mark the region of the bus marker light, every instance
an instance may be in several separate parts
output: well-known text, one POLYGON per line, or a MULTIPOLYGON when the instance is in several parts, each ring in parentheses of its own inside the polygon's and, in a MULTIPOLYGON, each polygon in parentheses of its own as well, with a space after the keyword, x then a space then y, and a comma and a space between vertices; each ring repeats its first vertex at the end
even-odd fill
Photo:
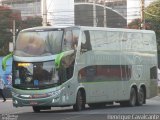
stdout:
POLYGON ((18 63, 18 67, 25 67, 30 66, 30 63, 18 63))

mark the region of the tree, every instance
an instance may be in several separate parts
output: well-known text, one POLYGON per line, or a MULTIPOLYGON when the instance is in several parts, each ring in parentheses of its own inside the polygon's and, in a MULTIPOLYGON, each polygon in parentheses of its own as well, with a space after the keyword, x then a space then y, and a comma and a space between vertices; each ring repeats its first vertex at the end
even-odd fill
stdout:
POLYGON ((11 30, 13 25, 13 20, 17 20, 16 21, 17 26, 21 18, 20 13, 20 12, 15 11, 17 10, 13 10, 8 7, 4 6, 0 6, 0 55, 4 55, 8 54, 9 42, 13 41, 12 40, 12 34, 11 30))
POLYGON ((141 19, 139 17, 138 19, 134 19, 131 23, 128 24, 128 28, 133 29, 140 29, 141 27, 141 19))
POLYGON ((28 19, 23 20, 21 23, 21 29, 24 29, 38 26, 42 26, 42 18, 39 16, 34 16, 36 17, 30 16, 28 17, 26 18, 28 19))
POLYGON ((150 24, 150 29, 155 31, 157 40, 158 48, 158 53, 160 53, 160 0, 157 0, 153 2, 145 9, 144 13, 145 11, 145 17, 146 21, 150 24))
MULTIPOLYGON (((160 0, 157 0, 153 2, 146 8, 145 8, 144 12, 145 14, 145 25, 144 23, 145 29, 150 30, 151 30, 155 31, 157 40, 158 49, 158 53, 160 53, 160 0)), ((128 24, 128 28, 136 29, 140 29, 141 27, 141 22, 140 18, 133 20, 132 22, 128 24)))
MULTIPOLYGON (((142 23, 140 18, 136 18, 138 19, 134 19, 131 23, 128 24, 128 28, 133 29, 142 29, 142 25, 141 27, 142 23)), ((151 21, 147 20, 145 20, 144 28, 147 30, 151 30, 152 24, 151 26, 151 21)))

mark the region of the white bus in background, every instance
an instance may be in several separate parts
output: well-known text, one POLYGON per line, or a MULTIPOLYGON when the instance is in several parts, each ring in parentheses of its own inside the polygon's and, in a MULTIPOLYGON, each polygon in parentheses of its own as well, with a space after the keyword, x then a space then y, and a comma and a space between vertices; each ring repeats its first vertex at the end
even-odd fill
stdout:
POLYGON ((87 104, 91 107, 102 107, 109 103, 117 102, 124 106, 133 106, 145 104, 147 99, 157 95, 157 49, 155 33, 153 31, 124 29, 115 28, 85 27, 72 26, 74 27, 39 27, 27 29, 20 32, 17 40, 15 50, 13 54, 13 88, 12 93, 14 107, 32 106, 35 112, 39 112, 44 109, 50 109, 51 107, 64 106, 73 106, 74 110, 81 110, 85 108, 85 104, 87 104))

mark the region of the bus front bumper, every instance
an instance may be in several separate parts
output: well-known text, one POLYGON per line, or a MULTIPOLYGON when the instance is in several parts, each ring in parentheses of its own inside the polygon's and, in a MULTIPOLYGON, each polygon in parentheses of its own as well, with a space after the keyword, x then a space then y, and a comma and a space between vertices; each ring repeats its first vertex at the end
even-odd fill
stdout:
POLYGON ((34 95, 34 97, 30 95, 17 95, 13 94, 15 95, 12 94, 13 104, 14 107, 18 107, 29 106, 59 106, 61 105, 61 101, 60 94, 48 96, 42 96, 34 95))
POLYGON ((60 99, 61 98, 53 98, 39 99, 21 99, 13 97, 13 106, 16 107, 31 106, 59 106, 61 104, 60 99))

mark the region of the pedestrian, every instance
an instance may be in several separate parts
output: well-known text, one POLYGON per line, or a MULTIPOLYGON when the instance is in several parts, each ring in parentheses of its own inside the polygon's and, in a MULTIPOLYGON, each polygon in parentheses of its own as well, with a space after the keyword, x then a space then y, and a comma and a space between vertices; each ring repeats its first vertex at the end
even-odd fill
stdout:
POLYGON ((3 92, 4 88, 4 82, 1 76, 0 77, 0 95, 2 96, 3 100, 4 103, 6 100, 6 99, 3 92))

